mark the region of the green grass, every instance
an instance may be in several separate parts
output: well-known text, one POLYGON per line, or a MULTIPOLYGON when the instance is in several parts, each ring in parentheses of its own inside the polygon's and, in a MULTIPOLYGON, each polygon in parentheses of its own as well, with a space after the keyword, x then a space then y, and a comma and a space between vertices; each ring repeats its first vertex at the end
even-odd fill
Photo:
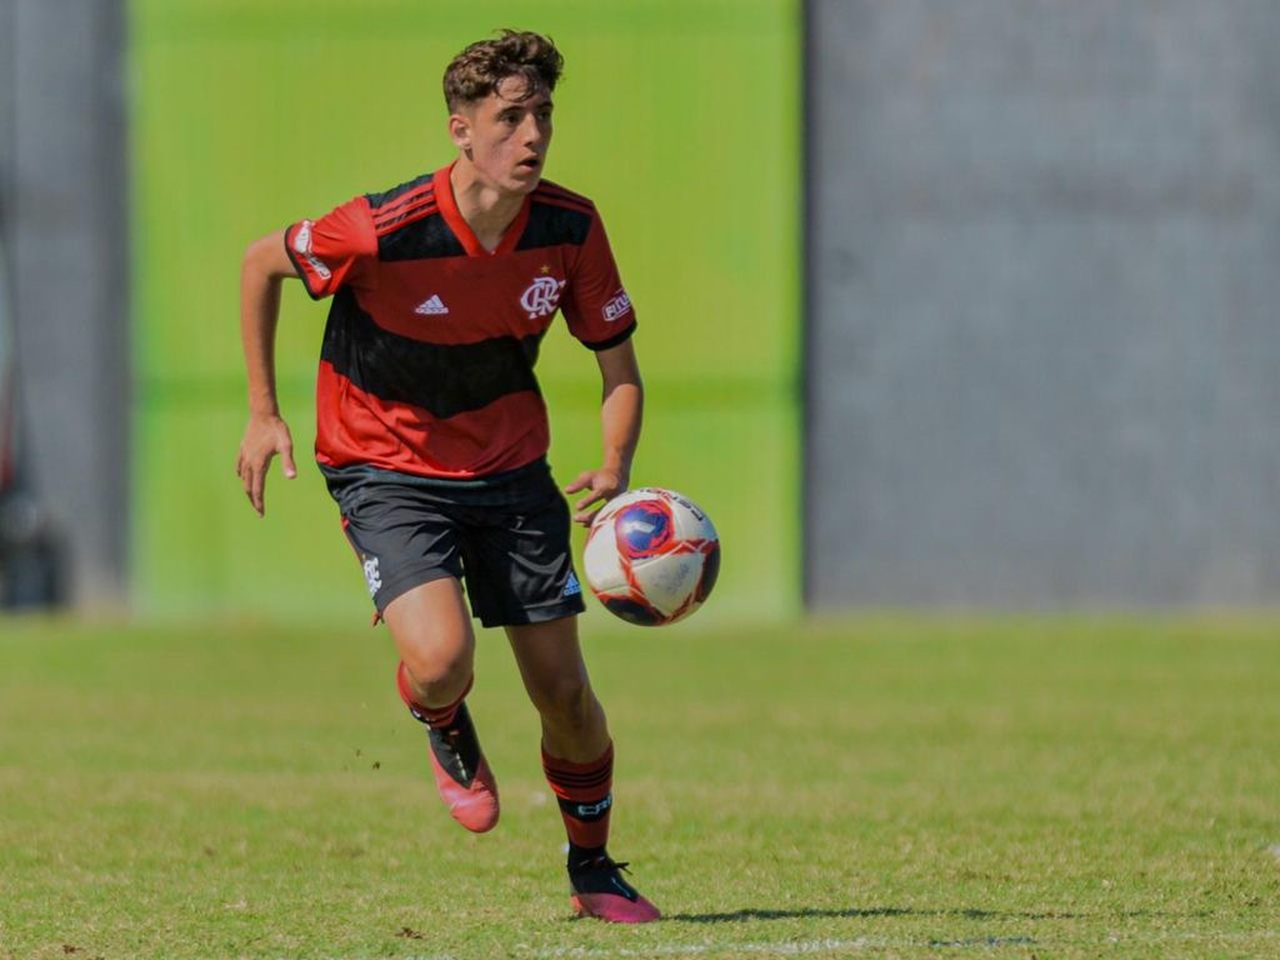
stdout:
POLYGON ((886 618, 750 629, 596 630, 587 646, 619 747, 613 852, 634 862, 634 882, 667 912, 666 922, 632 930, 570 920, 561 867, 561 826, 539 771, 534 719, 500 636, 484 635, 473 709, 504 792, 504 820, 493 834, 475 838, 451 824, 428 784, 422 735, 395 700, 388 635, 356 625, 316 632, 237 623, 199 629, 82 626, 60 621, 0 621, 0 958, 736 957, 740 956, 1257 957, 1280 955, 1280 661, 1278 620, 913 620, 886 618))

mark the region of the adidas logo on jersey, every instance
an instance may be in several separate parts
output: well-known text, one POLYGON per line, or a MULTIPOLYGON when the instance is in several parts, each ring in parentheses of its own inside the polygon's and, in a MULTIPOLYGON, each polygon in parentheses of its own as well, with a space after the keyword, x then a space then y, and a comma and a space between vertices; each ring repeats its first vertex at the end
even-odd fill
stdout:
POLYGON ((421 315, 444 315, 449 313, 449 309, 445 305, 438 294, 434 294, 416 307, 414 313, 421 315))

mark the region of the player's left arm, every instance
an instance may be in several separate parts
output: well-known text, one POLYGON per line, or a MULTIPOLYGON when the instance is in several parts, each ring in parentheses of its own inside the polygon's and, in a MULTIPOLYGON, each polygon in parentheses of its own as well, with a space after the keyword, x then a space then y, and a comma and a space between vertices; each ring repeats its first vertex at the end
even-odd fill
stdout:
POLYGON ((621 344, 596 352, 603 385, 602 409, 603 455, 600 468, 585 471, 564 489, 566 493, 586 491, 586 495, 575 503, 574 521, 590 526, 597 507, 628 488, 631 466, 640 435, 644 398, 642 381, 632 339, 628 338, 621 344))

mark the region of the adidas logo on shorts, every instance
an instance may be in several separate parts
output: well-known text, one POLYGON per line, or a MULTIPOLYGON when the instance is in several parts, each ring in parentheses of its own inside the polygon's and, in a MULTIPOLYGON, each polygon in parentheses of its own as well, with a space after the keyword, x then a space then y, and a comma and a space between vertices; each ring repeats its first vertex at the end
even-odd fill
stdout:
POLYGON ((568 580, 562 594, 563 598, 580 594, 582 591, 581 586, 575 574, 571 571, 569 575, 568 580))

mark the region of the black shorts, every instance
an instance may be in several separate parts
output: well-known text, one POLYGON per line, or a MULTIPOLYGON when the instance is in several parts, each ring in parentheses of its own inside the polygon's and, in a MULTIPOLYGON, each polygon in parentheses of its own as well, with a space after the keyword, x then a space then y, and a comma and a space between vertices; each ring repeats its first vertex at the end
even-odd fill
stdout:
POLYGON ((572 565, 569 507, 553 480, 545 458, 515 470, 476 480, 459 481, 424 478, 367 467, 321 468, 342 515, 342 525, 361 562, 369 591, 380 615, 392 600, 418 585, 448 576, 464 581, 473 614, 487 627, 539 623, 583 612, 582 588, 572 565))

